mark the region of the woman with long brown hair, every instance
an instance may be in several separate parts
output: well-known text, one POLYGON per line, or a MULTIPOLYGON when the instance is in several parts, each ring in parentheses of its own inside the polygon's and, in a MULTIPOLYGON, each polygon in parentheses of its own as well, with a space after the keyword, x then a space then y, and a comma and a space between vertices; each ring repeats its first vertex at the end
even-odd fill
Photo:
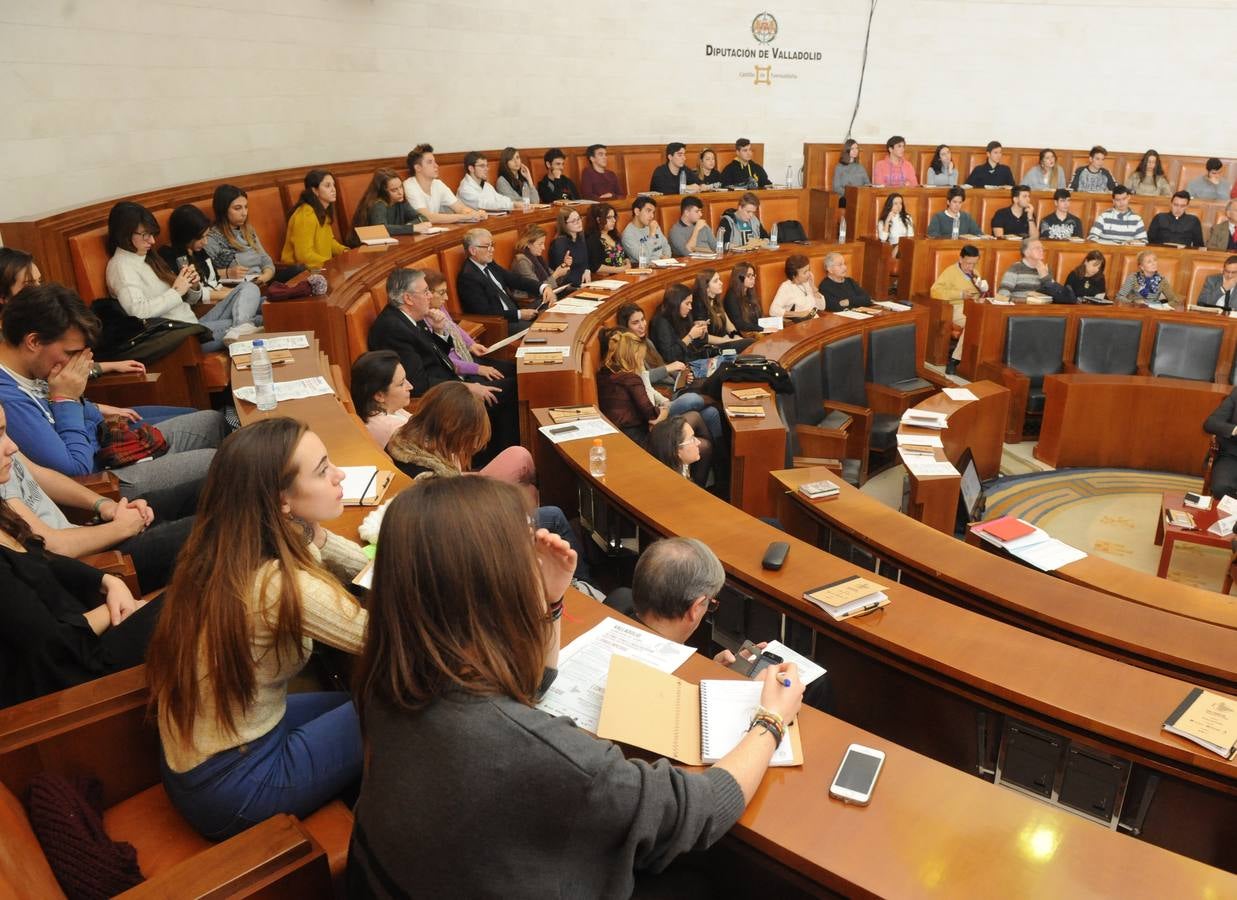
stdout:
POLYGON ((281 254, 281 262, 285 264, 299 264, 311 269, 321 268, 334 256, 347 252, 348 248, 336 239, 332 227, 336 212, 337 188, 333 175, 326 170, 312 169, 304 177, 304 187, 288 219, 285 241, 281 254))
POLYGON ((403 181, 395 170, 390 168, 379 168, 358 205, 353 218, 353 237, 357 246, 361 243, 354 233, 357 227, 384 225, 389 235, 410 235, 416 233, 428 233, 433 226, 427 218, 414 210, 405 200, 403 181))
MULTIPOLYGON (((565 277, 570 272, 570 261, 563 261, 552 270, 544 260, 547 241, 547 232, 539 225, 531 224, 521 234, 515 243, 511 270, 517 274, 554 288, 558 287, 558 279, 565 277)), ((516 291, 516 297, 529 297, 526 292, 516 291)))
POLYGON ((342 513, 342 472, 332 464, 321 440, 302 423, 282 417, 257 422, 232 434, 219 449, 206 480, 194 529, 181 553, 147 660, 151 701, 156 710, 163 753, 163 782, 173 803, 198 831, 212 840, 224 839, 279 812, 306 816, 356 782, 361 772, 362 750, 355 711, 346 692, 288 693, 287 684, 303 668, 315 640, 357 654, 363 643, 367 617, 341 583, 354 577, 368 562, 360 547, 321 526, 342 513))
POLYGON ((721 276, 716 270, 707 269, 697 274, 693 287, 693 303, 692 316, 694 320, 703 320, 708 322, 707 340, 709 344, 719 349, 731 349, 741 351, 751 344, 753 340, 743 338, 726 311, 723 298, 725 292, 721 276))
MULTIPOLYGON (((579 541, 563 511, 557 506, 539 506, 535 465, 528 449, 518 445, 506 448, 487 464, 473 473, 472 459, 490 440, 490 422, 481 399, 471 393, 462 382, 442 382, 425 393, 416 412, 388 441, 386 450, 400 470, 418 483, 438 477, 451 477, 474 474, 516 485, 525 496, 528 509, 540 527, 548 528, 582 551, 579 541)), ((577 577, 587 581, 589 568, 581 551, 577 577)))
MULTIPOLYGON (((0 498, 0 584, 4 584, 4 598, 0 606, 0 708, 61 690, 141 663, 161 605, 161 599, 148 604, 134 597, 122 580, 76 560, 50 552, 16 511, 0 498)), ((10 482, 17 446, 8 435, 4 410, 0 406, 0 486, 10 482)))
MULTIPOLYGON (((627 760, 614 745, 533 706, 556 676, 564 596, 575 561, 569 547, 542 529, 531 533, 521 496, 509 486, 484 479, 448 479, 403 492, 391 503, 382 526, 370 605, 372 628, 357 671, 357 702, 369 755, 350 846, 348 885, 352 897, 427 894, 442 896, 630 896, 638 873, 660 871, 681 853, 712 844, 730 828, 756 791, 777 743, 776 731, 757 725, 709 771, 688 772, 665 761, 627 760)), ((764 672, 760 704, 789 724, 801 709, 802 687, 794 665, 782 664, 764 672)))

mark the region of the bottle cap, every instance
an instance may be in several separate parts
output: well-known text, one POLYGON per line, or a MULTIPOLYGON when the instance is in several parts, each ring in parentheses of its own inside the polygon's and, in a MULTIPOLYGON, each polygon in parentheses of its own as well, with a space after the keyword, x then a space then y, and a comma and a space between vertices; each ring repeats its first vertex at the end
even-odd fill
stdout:
POLYGON ((593 446, 603 446, 602 438, 598 437, 593 439, 593 446))
POLYGON ((257 347, 264 347, 264 339, 256 339, 252 341, 252 346, 257 347))

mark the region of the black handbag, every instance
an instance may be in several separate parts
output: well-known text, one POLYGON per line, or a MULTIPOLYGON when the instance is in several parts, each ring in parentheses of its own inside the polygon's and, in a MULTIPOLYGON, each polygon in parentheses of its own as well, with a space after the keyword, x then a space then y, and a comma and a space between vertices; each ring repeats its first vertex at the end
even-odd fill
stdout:
POLYGON ((768 384, 777 394, 794 394, 794 386, 786 369, 779 363, 761 356, 751 355, 742 355, 722 363, 716 371, 697 385, 693 384, 692 389, 701 395, 708 396, 721 403, 722 386, 725 381, 759 383, 768 384))
POLYGON ((152 363, 173 352, 187 339, 209 340, 213 333, 203 325, 158 317, 142 319, 128 315, 115 298, 104 298, 93 302, 91 309, 101 321, 101 333, 94 356, 98 361, 110 361, 134 359, 144 363, 152 363))

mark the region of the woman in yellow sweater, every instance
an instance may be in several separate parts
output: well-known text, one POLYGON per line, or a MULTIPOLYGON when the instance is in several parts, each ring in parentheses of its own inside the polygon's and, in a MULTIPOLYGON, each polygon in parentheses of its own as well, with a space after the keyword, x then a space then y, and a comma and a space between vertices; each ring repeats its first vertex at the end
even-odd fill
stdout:
POLYGON ((337 192, 334 176, 325 170, 313 168, 304 178, 304 188, 289 218, 286 237, 281 256, 281 263, 303 265, 311 269, 319 269, 334 256, 347 252, 348 248, 336 239, 332 228, 337 192))
POLYGON ((342 472, 331 463, 322 441, 302 424, 288 418, 272 418, 240 429, 222 443, 209 470, 193 531, 184 546, 164 601, 164 614, 147 651, 147 673, 162 744, 164 785, 175 806, 199 832, 213 841, 227 838, 279 812, 306 816, 360 780, 363 748, 356 713, 347 692, 287 693, 287 684, 305 664, 315 640, 354 654, 361 650, 368 616, 343 586, 368 563, 360 547, 321 526, 342 513, 342 472))

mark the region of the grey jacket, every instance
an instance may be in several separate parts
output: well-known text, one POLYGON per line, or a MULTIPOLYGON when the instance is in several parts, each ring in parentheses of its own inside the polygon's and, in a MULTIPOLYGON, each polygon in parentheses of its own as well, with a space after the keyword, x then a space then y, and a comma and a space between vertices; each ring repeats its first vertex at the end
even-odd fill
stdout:
POLYGON ((367 709, 364 726, 370 755, 358 802, 349 861, 350 896, 391 896, 396 890, 417 897, 629 897, 636 871, 660 872, 679 854, 713 844, 735 823, 745 807, 741 789, 730 774, 718 768, 691 774, 660 760, 655 763, 625 759, 619 748, 576 727, 569 719, 552 716, 503 696, 482 697, 460 693, 411 715, 377 703, 367 709))

